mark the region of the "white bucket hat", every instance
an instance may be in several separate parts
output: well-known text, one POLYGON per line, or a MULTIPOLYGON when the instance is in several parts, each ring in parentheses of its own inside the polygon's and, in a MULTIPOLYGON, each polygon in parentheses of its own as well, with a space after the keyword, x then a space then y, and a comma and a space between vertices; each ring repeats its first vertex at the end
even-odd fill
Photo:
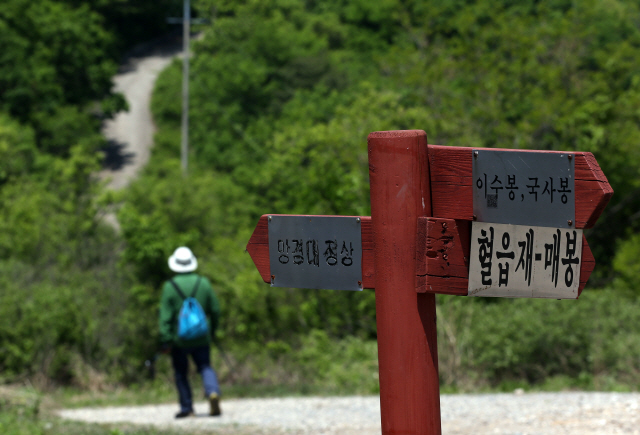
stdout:
POLYGON ((171 257, 169 257, 168 262, 169 268, 176 273, 180 273, 191 272, 197 269, 198 265, 196 258, 188 247, 180 247, 176 249, 171 257))

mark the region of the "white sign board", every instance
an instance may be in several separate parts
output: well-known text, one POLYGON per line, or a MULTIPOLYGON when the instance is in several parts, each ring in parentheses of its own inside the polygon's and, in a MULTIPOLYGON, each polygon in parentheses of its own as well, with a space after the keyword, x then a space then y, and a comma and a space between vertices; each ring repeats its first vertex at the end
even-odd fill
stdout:
POLYGON ((572 299, 578 298, 578 293, 582 252, 582 230, 479 222, 472 222, 468 296, 511 297, 572 299))

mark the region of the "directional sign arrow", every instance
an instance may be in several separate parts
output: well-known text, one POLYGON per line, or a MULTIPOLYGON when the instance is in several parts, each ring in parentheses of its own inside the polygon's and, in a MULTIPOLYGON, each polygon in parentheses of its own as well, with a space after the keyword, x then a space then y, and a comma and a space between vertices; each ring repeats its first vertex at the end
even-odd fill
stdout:
MULTIPOLYGON (((269 217, 286 216, 292 215, 272 215, 262 215, 246 247, 263 280, 268 283, 272 283, 273 279, 270 265, 269 246, 269 217)), ((375 288, 373 258, 373 242, 371 220, 370 216, 361 216, 360 221, 362 248, 362 257, 361 261, 362 275, 362 288, 375 288)), ((327 217, 331 218, 333 216, 323 216, 299 215, 310 217, 327 217)), ((334 216, 337 218, 343 218, 346 216, 334 216)), ((359 217, 353 216, 354 219, 359 217)))
MULTIPOLYGON (((469 282, 469 251, 471 235, 471 223, 474 219, 473 206, 473 169, 474 150, 469 148, 429 145, 428 149, 433 213, 434 217, 421 217, 418 221, 418 234, 416 258, 416 292, 421 292, 459 295, 467 295, 469 282)), ((578 229, 589 228, 593 226, 614 192, 592 154, 584 152, 567 153, 528 151, 532 154, 555 154, 567 156, 574 160, 575 168, 574 178, 575 220, 569 226, 578 229)), ((262 215, 246 247, 263 280, 268 283, 273 283, 269 254, 269 216, 287 216, 283 215, 262 215)), ((374 248, 371 217, 361 216, 362 262, 362 288, 375 288, 374 248)), ((585 237, 581 235, 582 247, 579 274, 579 284, 576 297, 580 295, 596 263, 585 237)))
MULTIPOLYGON (((466 296, 469 276, 469 251, 470 229, 470 221, 424 217, 418 219, 418 234, 416 260, 417 265, 416 290, 420 293, 425 292, 466 296)), ((268 215, 262 215, 246 247, 264 282, 272 283, 269 255, 268 215)), ((362 253, 362 266, 363 288, 375 289, 374 251, 371 217, 361 215, 362 253)), ((595 266, 595 261, 586 239, 583 235, 582 246, 582 259, 580 269, 580 283, 578 295, 582 292, 595 266)))
MULTIPOLYGON (((594 225, 613 194, 612 189, 592 154, 587 152, 560 152, 484 149, 428 145, 433 218, 420 218, 418 231, 416 288, 418 292, 430 292, 461 295, 468 295, 471 223, 482 218, 474 213, 474 202, 478 197, 474 189, 491 183, 496 197, 494 207, 498 206, 498 195, 502 206, 511 204, 517 208, 522 201, 534 202, 535 208, 543 214, 554 215, 561 204, 559 191, 560 177, 570 180, 574 187, 563 190, 570 190, 573 198, 569 205, 574 207, 574 214, 564 221, 563 227, 580 230, 590 228, 594 225), (545 168, 538 162, 560 158, 573 165, 570 171, 559 176, 553 171, 545 173, 545 168), (504 169, 497 168, 490 174, 480 174, 479 156, 494 162, 503 164, 504 169), (526 178, 516 195, 507 192, 509 177, 526 178), (533 174, 518 173, 518 167, 532 167, 533 174), (551 199, 550 192, 556 192, 555 205, 551 199), (474 179, 474 165, 477 174, 474 179)), ((595 265, 595 261, 585 237, 581 235, 582 246, 578 287, 576 297, 580 295, 595 265)), ((513 218, 525 220, 532 218, 525 213, 513 218)), ((501 240, 497 239, 493 248, 499 250, 501 240)), ((534 220, 526 225, 536 225, 534 220)), ((505 223, 522 224, 524 222, 510 222, 505 223)), ((542 258, 540 264, 547 260, 542 258)))
MULTIPOLYGON (((431 180, 432 216, 451 219, 474 220, 473 205, 473 171, 474 149, 470 148, 428 145, 431 180)), ((539 154, 561 154, 573 156, 575 167, 575 220, 572 224, 574 228, 583 229, 592 228, 613 194, 613 190, 604 175, 592 153, 586 152, 529 151, 519 150, 490 150, 494 151, 509 151, 534 155, 539 154)))
MULTIPOLYGON (((416 291, 420 293, 433 293, 466 296, 468 292, 469 274, 470 239, 471 233, 469 221, 426 217, 420 217, 418 221, 418 234, 416 258, 416 291)), ((580 277, 576 298, 581 294, 595 266, 595 261, 586 239, 583 234, 582 239, 582 248, 579 277, 580 277)))

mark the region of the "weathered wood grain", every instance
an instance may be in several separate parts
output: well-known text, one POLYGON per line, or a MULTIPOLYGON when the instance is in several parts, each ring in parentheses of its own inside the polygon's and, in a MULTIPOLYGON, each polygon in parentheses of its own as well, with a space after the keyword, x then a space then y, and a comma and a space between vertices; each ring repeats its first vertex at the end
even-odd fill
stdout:
POLYGON ((576 153, 575 167, 576 205, 575 209, 576 221, 576 228, 592 228, 600 216, 613 194, 613 190, 592 153, 576 153))
POLYGON ((416 246, 416 290, 419 294, 425 292, 458 295, 467 295, 469 268, 469 251, 470 247, 469 238, 470 231, 469 221, 437 218, 422 217, 418 219, 418 226, 416 246), (458 228, 459 221, 461 229, 458 228))
POLYGON ((472 149, 470 148, 429 145, 429 156, 431 183, 432 216, 441 218, 454 219, 473 220, 472 161, 472 149))
POLYGON ((582 292, 585 287, 588 280, 595 267, 596 262, 591 251, 586 238, 583 233, 582 246, 582 257, 580 271, 580 282, 578 290, 578 298, 582 292))

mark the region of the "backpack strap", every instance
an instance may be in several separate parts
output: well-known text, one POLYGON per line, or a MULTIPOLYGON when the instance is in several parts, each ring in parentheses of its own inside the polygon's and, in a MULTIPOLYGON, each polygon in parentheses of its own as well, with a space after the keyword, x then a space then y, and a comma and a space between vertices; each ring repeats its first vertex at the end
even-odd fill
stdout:
POLYGON ((201 276, 198 276, 197 280, 192 293, 191 296, 193 298, 195 298, 201 278, 201 276))
MULTIPOLYGON (((183 300, 187 298, 186 297, 185 295, 174 280, 170 278, 170 282, 174 287, 183 300)), ((201 276, 198 276, 194 289, 191 295, 192 298, 194 298, 196 294, 201 278, 201 276)))
POLYGON ((183 300, 187 298, 186 297, 175 281, 172 279, 170 279, 170 282, 174 287, 183 300))

